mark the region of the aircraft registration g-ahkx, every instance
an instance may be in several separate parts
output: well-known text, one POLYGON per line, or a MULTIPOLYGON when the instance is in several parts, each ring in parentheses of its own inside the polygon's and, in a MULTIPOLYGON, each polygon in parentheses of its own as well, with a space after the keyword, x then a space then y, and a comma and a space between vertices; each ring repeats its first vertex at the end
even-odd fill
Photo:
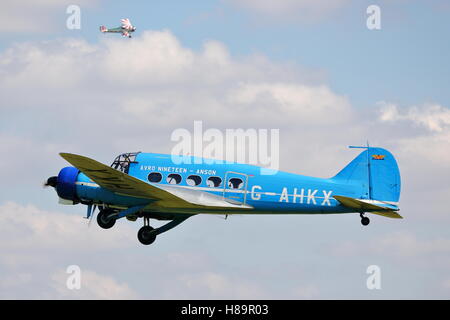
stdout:
POLYGON ((362 225, 368 225, 370 221, 365 212, 392 218, 402 218, 397 212, 401 183, 398 165, 393 155, 385 149, 365 146, 363 151, 334 177, 325 179, 306 176, 279 171, 271 175, 261 174, 261 167, 252 165, 226 162, 220 163, 190 156, 179 156, 179 161, 173 161, 173 155, 137 152, 121 154, 108 166, 86 157, 68 153, 59 154, 72 165, 61 169, 58 176, 49 177, 45 185, 54 187, 62 204, 87 204, 86 218, 91 219, 96 209, 100 209, 96 219, 99 226, 105 229, 112 228, 118 219, 125 218, 131 222, 143 217, 143 226, 138 233, 138 238, 141 243, 147 245, 153 243, 158 235, 171 229, 196 214, 328 214, 359 213, 362 225), (158 228, 152 228, 149 224, 150 219, 167 220, 166 224, 158 228))

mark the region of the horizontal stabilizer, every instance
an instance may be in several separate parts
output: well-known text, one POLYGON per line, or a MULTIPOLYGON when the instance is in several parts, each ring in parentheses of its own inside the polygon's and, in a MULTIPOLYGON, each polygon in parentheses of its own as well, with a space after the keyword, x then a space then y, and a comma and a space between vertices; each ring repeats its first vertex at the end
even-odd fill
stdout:
POLYGON ((399 219, 403 219, 403 217, 396 212, 392 211, 386 211, 378 212, 374 211, 369 213, 375 214, 386 217, 390 218, 399 219))
POLYGON ((332 196, 343 205, 356 211, 367 212, 376 214, 392 218, 403 218, 399 214, 394 211, 399 211, 398 207, 392 204, 379 201, 364 199, 357 199, 349 197, 341 196, 332 196))

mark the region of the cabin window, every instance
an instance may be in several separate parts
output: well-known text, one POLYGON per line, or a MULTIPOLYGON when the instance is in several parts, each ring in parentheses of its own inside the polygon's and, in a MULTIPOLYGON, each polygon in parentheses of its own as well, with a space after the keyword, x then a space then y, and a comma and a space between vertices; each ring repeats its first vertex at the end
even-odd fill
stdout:
POLYGON ((222 179, 220 177, 212 176, 214 177, 210 177, 207 179, 207 183, 208 187, 220 187, 221 183, 222 183, 222 179))
POLYGON ((169 174, 166 179, 167 183, 172 184, 178 184, 180 183, 182 179, 181 175, 177 174, 169 174))
POLYGON ((187 184, 190 186, 198 186, 200 184, 202 180, 200 176, 196 175, 190 175, 186 180, 187 184))
POLYGON ((162 179, 162 177, 161 173, 157 172, 151 172, 148 176, 148 181, 154 183, 159 183, 162 179))
POLYGON ((243 188, 243 180, 239 178, 230 178, 228 182, 228 187, 232 189, 239 189, 243 188))

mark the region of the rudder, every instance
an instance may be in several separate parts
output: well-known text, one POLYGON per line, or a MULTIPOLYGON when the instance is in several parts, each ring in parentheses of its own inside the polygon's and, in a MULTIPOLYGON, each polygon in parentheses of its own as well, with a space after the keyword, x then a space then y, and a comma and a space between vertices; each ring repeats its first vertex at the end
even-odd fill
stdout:
POLYGON ((361 153, 345 167, 332 179, 349 183, 356 182, 360 182, 363 189, 361 196, 362 198, 388 202, 398 202, 400 196, 401 182, 399 169, 396 161, 393 155, 387 149, 370 147, 361 153))

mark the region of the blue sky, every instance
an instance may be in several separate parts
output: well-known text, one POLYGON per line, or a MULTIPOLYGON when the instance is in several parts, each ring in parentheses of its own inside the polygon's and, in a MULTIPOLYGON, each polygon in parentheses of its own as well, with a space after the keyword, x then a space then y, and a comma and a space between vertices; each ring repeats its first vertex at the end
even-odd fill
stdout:
POLYGON ((444 1, 276 1, 136 1, 132 2, 78 1, 81 11, 81 30, 66 30, 66 3, 48 0, 38 6, 25 0, 9 4, 0 17, 3 32, 0 36, 0 141, 3 147, 0 174, 10 184, 0 194, 0 251, 0 298, 312 298, 450 298, 450 241, 447 206, 450 154, 450 120, 448 15, 450 8, 444 1), (138 245, 135 235, 141 224, 121 223, 110 231, 101 230, 94 224, 87 229, 83 207, 58 205, 54 191, 40 188, 41 183, 67 164, 57 154, 62 151, 84 154, 109 164, 116 154, 130 151, 171 152, 170 132, 178 128, 192 129, 194 120, 202 120, 207 128, 280 128, 281 170, 323 177, 333 175, 358 153, 345 147, 367 141, 389 149, 398 159, 402 175, 402 222, 374 216, 370 227, 363 230, 356 216, 281 216, 233 217, 226 220, 205 216, 195 217, 163 236, 150 248, 138 245), (99 34, 98 25, 115 26, 126 16, 138 27, 134 39, 122 39, 119 35, 99 34), (80 292, 65 289, 66 266, 79 264, 87 281, 80 292), (366 268, 374 263, 382 269, 382 291, 366 289, 366 268), (373 3, 381 7, 381 30, 367 30, 365 9, 373 3))

